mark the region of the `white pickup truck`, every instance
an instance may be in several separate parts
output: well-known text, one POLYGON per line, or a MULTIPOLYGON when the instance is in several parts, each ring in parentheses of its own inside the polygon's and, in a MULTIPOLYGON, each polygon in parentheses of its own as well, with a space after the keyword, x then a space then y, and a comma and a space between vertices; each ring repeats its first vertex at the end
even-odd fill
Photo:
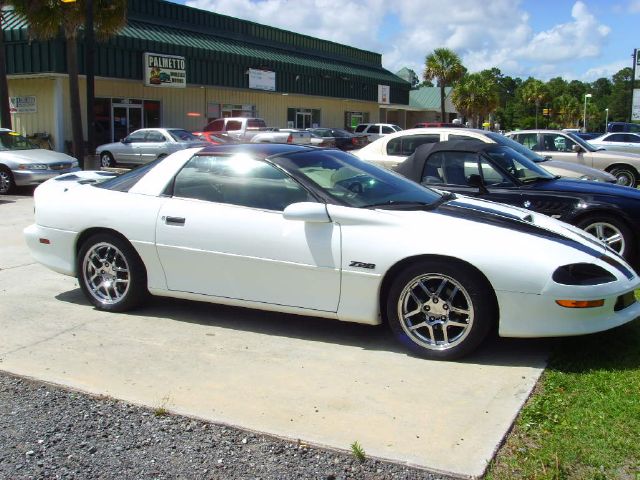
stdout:
POLYGON ((307 131, 300 131, 289 129, 281 131, 277 129, 269 129, 263 119, 259 118, 230 117, 218 119, 211 122, 202 130, 215 135, 224 134, 243 142, 260 143, 280 143, 303 144, 310 144, 312 135, 307 131))

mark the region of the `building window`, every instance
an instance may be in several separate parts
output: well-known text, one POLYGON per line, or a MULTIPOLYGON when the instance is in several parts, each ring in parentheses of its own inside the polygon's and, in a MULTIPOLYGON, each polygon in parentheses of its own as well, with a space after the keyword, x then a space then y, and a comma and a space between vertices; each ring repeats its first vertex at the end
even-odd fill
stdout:
POLYGON ((255 105, 227 104, 222 104, 218 102, 207 102, 207 123, 208 123, 219 118, 240 117, 248 118, 257 117, 258 115, 257 109, 255 105))
POLYGON ((321 109, 289 108, 288 107, 287 111, 287 128, 295 128, 299 129, 316 128, 321 126, 321 109))
POLYGON ((345 123, 344 127, 348 129, 354 129, 358 124, 365 123, 369 123, 369 112, 353 112, 345 111, 345 123))

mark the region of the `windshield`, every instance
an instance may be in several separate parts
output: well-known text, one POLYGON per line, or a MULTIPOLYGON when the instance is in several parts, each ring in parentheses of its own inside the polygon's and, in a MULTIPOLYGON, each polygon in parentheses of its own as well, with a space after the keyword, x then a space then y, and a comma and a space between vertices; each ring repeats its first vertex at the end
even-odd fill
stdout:
POLYGON ((124 192, 128 192, 142 177, 159 163, 165 159, 161 158, 129 171, 121 175, 117 176, 93 186, 110 190, 124 192))
POLYGON ((381 167, 362 161, 354 156, 338 150, 320 150, 312 153, 307 151, 279 157, 275 160, 292 173, 306 178, 323 190, 330 196, 342 203, 352 207, 366 207, 376 205, 431 204, 441 199, 442 195, 433 190, 424 187, 381 167))
POLYGON ((577 135, 571 132, 565 132, 566 135, 570 138, 577 143, 588 152, 593 152, 597 150, 594 146, 588 143, 588 142, 581 138, 577 135))
POLYGON ((528 183, 544 179, 553 179, 556 177, 513 149, 505 146, 486 149, 485 153, 502 169, 518 179, 521 183, 528 183))
POLYGON ((506 146, 511 148, 523 156, 532 161, 538 163, 547 161, 547 159, 539 155, 527 147, 512 139, 503 135, 493 132, 486 132, 485 135, 489 138, 496 143, 500 145, 506 146))
POLYGON ((167 131, 174 140, 178 142, 201 141, 201 139, 194 135, 190 132, 185 130, 177 129, 172 129, 167 131))
POLYGON ((16 132, 8 131, 0 132, 0 151, 17 150, 23 150, 38 149, 39 147, 32 143, 24 137, 16 132))

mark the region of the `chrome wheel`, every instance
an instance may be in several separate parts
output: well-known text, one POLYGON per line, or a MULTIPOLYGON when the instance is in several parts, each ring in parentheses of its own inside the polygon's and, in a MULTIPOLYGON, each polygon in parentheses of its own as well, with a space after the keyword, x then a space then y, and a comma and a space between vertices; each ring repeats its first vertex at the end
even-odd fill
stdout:
POLYGON ((2 168, 0 171, 0 194, 7 194, 12 190, 13 186, 13 179, 10 172, 2 168))
POLYGON ((100 157, 101 168, 102 167, 111 167, 115 164, 110 154, 106 153, 103 153, 100 157))
POLYGON ((397 315, 403 330, 412 341, 425 348, 432 350, 447 350, 463 342, 471 330, 474 322, 474 308, 469 293, 461 284, 449 276, 441 274, 425 274, 415 278, 408 283, 400 294, 397 306, 397 315))
POLYGON ((87 290, 93 298, 102 304, 111 305, 119 303, 128 294, 130 283, 130 267, 124 254, 115 246, 106 242, 101 242, 90 247, 84 256, 82 264, 82 278, 87 290))
POLYGON ((609 247, 620 254, 625 253, 625 241, 624 236, 618 227, 610 223, 599 221, 584 227, 584 230, 597 238, 609 247))

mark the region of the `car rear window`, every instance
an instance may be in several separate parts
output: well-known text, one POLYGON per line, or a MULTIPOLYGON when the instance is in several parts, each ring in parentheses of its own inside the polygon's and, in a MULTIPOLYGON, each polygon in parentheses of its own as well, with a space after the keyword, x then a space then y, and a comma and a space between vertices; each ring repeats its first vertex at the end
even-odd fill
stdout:
POLYGON ((158 159, 118 176, 95 185, 95 187, 100 188, 123 192, 127 192, 148 172, 164 159, 158 159))

